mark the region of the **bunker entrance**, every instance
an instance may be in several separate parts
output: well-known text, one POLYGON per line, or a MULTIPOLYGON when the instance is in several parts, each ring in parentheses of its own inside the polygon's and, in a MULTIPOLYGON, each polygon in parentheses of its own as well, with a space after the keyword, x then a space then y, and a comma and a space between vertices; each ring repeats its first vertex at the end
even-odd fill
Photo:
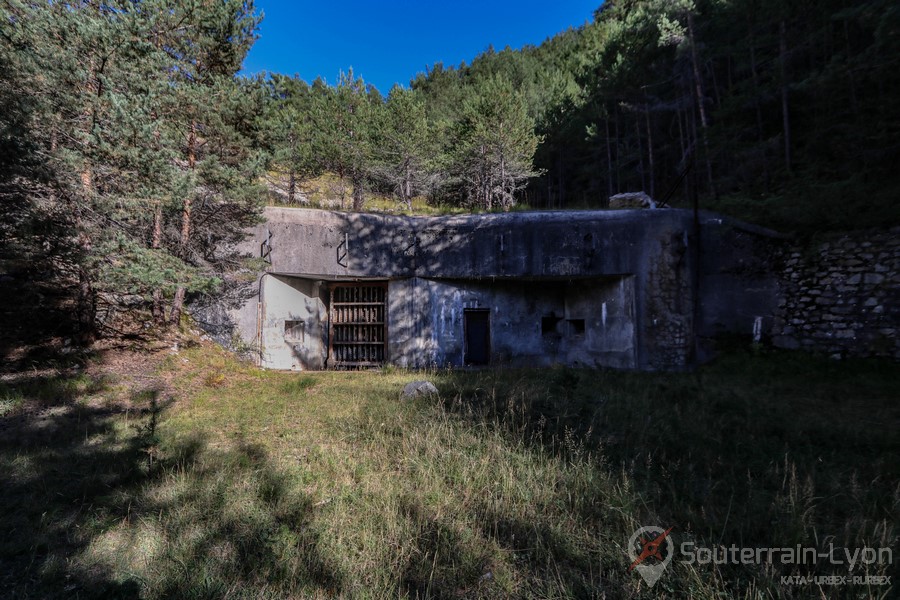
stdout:
POLYGON ((464 361, 466 365, 488 365, 490 356, 490 311, 486 309, 464 309, 465 351, 464 361))
POLYGON ((386 318, 387 282, 356 283, 334 283, 330 285, 329 302, 329 341, 327 367, 336 370, 359 369, 379 366, 387 360, 386 347, 386 318))

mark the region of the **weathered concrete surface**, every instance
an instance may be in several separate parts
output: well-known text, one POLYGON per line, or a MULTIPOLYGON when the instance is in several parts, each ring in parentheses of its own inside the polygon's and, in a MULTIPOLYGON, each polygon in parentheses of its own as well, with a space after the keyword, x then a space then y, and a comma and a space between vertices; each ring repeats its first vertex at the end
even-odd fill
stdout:
POLYGON ((786 238, 769 230, 707 214, 701 223, 701 238, 700 257, 698 323, 696 328, 698 360, 702 361, 714 355, 714 340, 724 334, 735 334, 750 338, 757 336, 759 341, 767 341, 772 329, 779 300, 780 289, 777 272, 786 238))
MULTIPOLYGON (((327 281, 362 279, 388 280, 388 361, 410 367, 464 364, 465 343, 463 321, 467 307, 490 310, 490 356, 494 364, 529 365, 563 364, 661 370, 684 369, 703 356, 694 342, 706 335, 771 326, 777 298, 761 249, 772 234, 701 212, 699 256, 693 213, 681 210, 570 211, 431 217, 410 217, 279 208, 268 208, 265 221, 251 233, 244 250, 258 257, 263 242, 270 265, 262 283, 261 335, 257 334, 261 363, 272 368, 314 369, 322 367, 327 347, 327 281), (285 340, 284 320, 302 320, 307 336, 303 347, 285 340)), ((250 309, 232 312, 245 336, 258 328, 247 323, 250 309)))
POLYGON ((271 275, 263 278, 263 305, 260 314, 262 329, 262 362, 294 370, 320 370, 324 368, 327 345, 327 293, 322 282, 293 277, 271 275), (285 322, 297 323, 290 332, 286 331, 285 322))
POLYGON ((668 231, 682 233, 690 227, 691 213, 679 210, 569 211, 426 217, 347 213, 302 209, 266 208, 266 222, 254 229, 245 247, 248 252, 258 255, 260 244, 271 234, 271 272, 318 277, 322 279, 424 277, 462 278, 541 277, 586 277, 637 272, 642 262, 659 249, 646 244, 668 231), (346 245, 347 257, 339 261, 346 245))
POLYGON ((400 366, 446 365, 459 366, 464 365, 464 312, 469 309, 487 309, 490 313, 490 346, 492 363, 514 366, 547 366, 555 364, 632 368, 636 367, 633 278, 629 277, 565 281, 453 280, 417 278, 392 283, 388 293, 391 300, 389 331, 394 332, 390 337, 389 354, 392 362, 400 366), (545 318, 556 323, 552 330, 545 330, 543 323, 545 318), (582 321, 583 331, 577 331, 573 321, 582 321))

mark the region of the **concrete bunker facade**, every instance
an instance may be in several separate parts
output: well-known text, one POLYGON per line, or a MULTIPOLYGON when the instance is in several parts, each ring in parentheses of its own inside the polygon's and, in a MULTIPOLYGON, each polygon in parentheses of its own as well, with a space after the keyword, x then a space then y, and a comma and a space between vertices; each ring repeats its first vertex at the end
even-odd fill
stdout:
POLYGON ((535 366, 563 365, 648 370, 682 370, 703 357, 703 337, 729 331, 750 332, 770 325, 777 293, 767 265, 747 269, 747 256, 758 252, 754 246, 735 256, 720 249, 733 246, 731 237, 749 235, 744 229, 705 213, 701 229, 689 210, 567 211, 431 217, 413 217, 268 207, 263 223, 252 231, 245 249, 267 261, 266 271, 258 277, 255 295, 229 315, 243 340, 253 348, 261 366, 274 369, 309 370, 366 368, 386 363, 409 368, 482 365, 535 366), (699 278, 714 280, 716 293, 700 293, 699 278), (693 250, 698 241, 706 246, 704 256, 693 250))

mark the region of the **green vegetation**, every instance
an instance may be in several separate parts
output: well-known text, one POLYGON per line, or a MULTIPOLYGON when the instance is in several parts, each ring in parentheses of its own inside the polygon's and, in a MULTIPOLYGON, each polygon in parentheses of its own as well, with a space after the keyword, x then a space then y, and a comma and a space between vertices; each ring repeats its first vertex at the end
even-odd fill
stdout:
POLYGON ((338 199, 342 208, 351 195, 353 210, 362 210, 370 195, 393 196, 411 212, 413 197, 426 195, 432 204, 448 204, 473 209, 512 208, 529 179, 537 175, 532 163, 538 139, 522 93, 503 75, 492 76, 468 87, 453 115, 434 115, 423 91, 395 86, 386 98, 350 71, 331 88, 318 79, 311 85, 296 79, 274 74, 263 84, 269 101, 262 125, 273 168, 279 171, 287 184, 276 187, 284 204, 296 204, 303 180, 329 174, 341 185, 331 188, 331 199, 338 199))
MULTIPOLYGON (((295 597, 576 597, 819 598, 819 588, 781 586, 778 568, 673 565, 651 591, 628 568, 623 545, 639 525, 672 526, 676 541, 746 546, 897 547, 900 460, 897 370, 881 362, 836 362, 787 353, 735 353, 690 375, 570 370, 407 373, 403 371, 295 374, 257 371, 205 346, 166 358, 158 372, 180 394, 172 401, 157 387, 131 394, 116 380, 60 386, 75 393, 62 403, 49 388, 20 383, 3 391, 24 399, 4 417, 0 434, 0 529, 0 588, 17 597, 272 598, 295 597), (441 398, 400 400, 402 385, 424 375, 438 384, 441 398)), ((828 588, 827 597, 888 597, 890 587, 828 588)), ((818 565, 785 573, 843 574, 847 568, 818 565)), ((865 574, 891 574, 890 568, 868 566, 865 574)))
MULTIPOLYGON (((900 76, 893 66, 900 51, 895 38, 900 14, 889 0, 807 2, 764 0, 607 0, 596 10, 593 22, 520 50, 490 48, 468 63, 447 67, 440 63, 413 78, 410 90, 394 90, 385 105, 378 91, 359 82, 354 88, 378 109, 370 113, 365 131, 376 141, 360 165, 371 192, 407 200, 412 190, 437 203, 484 209, 524 202, 536 208, 604 208, 610 194, 641 190, 673 205, 709 208, 798 234, 900 224, 900 205, 894 201, 900 188, 894 168, 900 158, 894 139, 900 118, 896 97, 900 89, 900 76), (509 163, 515 176, 498 184, 509 163), (402 150, 382 143, 391 139, 404 141, 402 150), (510 88, 508 97, 496 90, 510 88)), ((275 77, 270 95, 294 106, 310 106, 304 95, 327 95, 328 86, 275 77)), ((350 143, 346 136, 309 143, 313 149, 350 143)), ((340 96, 343 82, 330 94, 340 96)))
POLYGON ((428 213, 545 208, 603 208, 612 193, 642 190, 668 204, 715 209, 787 232, 802 234, 900 224, 898 161, 900 70, 896 69, 900 12, 890 0, 808 2, 799 0, 607 0, 596 9, 593 21, 521 50, 489 48, 469 63, 448 67, 438 63, 384 95, 350 70, 333 86, 277 74, 249 79, 236 76, 261 20, 251 0, 188 3, 165 0, 68 3, 9 0, 0 5, 0 263, 17 262, 68 290, 76 301, 71 314, 83 342, 122 329, 103 315, 124 312, 163 330, 178 325, 184 304, 211 295, 237 296, 243 262, 232 248, 268 200, 285 204, 428 213), (324 178, 334 183, 307 196, 304 189, 324 178))
MULTIPOLYGON (((640 188, 660 199, 718 209, 784 230, 805 232, 898 224, 899 8, 891 1, 606 0, 591 23, 522 50, 485 51, 468 65, 436 66, 385 96, 350 72, 333 87, 278 75, 249 80, 235 76, 260 23, 252 1, 122 0, 74 3, 6 1, 0 7, 0 291, 4 305, 0 359, 45 370, 3 374, 0 399, 0 596, 41 598, 100 597, 607 597, 888 597, 891 588, 846 586, 827 589, 781 586, 779 568, 674 565, 652 591, 628 572, 623 545, 638 525, 672 526, 678 539, 711 545, 897 548, 900 460, 897 367, 876 362, 837 363, 793 354, 731 354, 693 374, 645 374, 568 370, 427 373, 440 387, 440 398, 401 401, 401 386, 422 374, 402 372, 293 374, 260 372, 205 346, 170 357, 146 386, 129 386, 92 368, 71 376, 44 349, 82 360, 77 347, 104 332, 139 344, 148 329, 181 326, 183 304, 208 293, 235 298, 254 273, 232 250, 265 202, 264 179, 277 202, 434 213, 452 210, 601 207, 610 194, 640 188), (119 331, 121 314, 136 315, 134 333, 119 331)), ((822 564, 789 572, 835 574, 822 564)), ((864 574, 897 574, 886 567, 866 566, 864 574)))
POLYGON ((261 193, 257 180, 264 161, 255 120, 265 98, 257 84, 234 77, 254 39, 259 20, 250 1, 178 2, 167 0, 68 3, 8 1, 0 5, 0 227, 0 259, 13 258, 28 264, 28 277, 51 279, 78 299, 70 318, 78 324, 81 342, 89 342, 105 322, 101 314, 106 306, 132 311, 143 307, 160 327, 177 325, 188 296, 220 291, 225 275, 239 266, 240 258, 228 245, 257 219, 261 193))

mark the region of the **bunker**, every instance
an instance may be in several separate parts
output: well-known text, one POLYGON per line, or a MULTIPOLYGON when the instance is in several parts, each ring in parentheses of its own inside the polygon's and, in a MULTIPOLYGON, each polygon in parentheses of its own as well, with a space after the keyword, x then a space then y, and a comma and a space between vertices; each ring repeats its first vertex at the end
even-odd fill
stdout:
POLYGON ((302 370, 367 368, 387 363, 402 367, 507 365, 512 367, 561 365, 649 370, 686 369, 709 354, 706 340, 725 332, 758 333, 770 327, 778 290, 763 252, 771 232, 709 214, 670 209, 646 210, 535 212, 435 217, 416 217, 268 207, 264 222, 252 231, 244 250, 266 262, 250 297, 228 315, 238 333, 264 368, 302 370))

